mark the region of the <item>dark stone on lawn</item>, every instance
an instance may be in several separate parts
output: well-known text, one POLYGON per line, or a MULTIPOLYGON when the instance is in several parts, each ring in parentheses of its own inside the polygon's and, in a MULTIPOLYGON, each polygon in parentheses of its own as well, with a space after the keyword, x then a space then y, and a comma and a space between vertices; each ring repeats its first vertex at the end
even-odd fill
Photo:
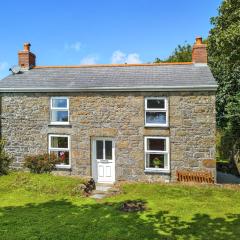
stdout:
POLYGON ((146 210, 146 202, 142 200, 130 200, 123 202, 120 208, 121 211, 128 212, 135 212, 142 211, 146 210))
POLYGON ((86 183, 84 183, 83 188, 82 186, 84 192, 86 195, 90 195, 92 191, 96 189, 96 185, 94 179, 92 178, 86 183))

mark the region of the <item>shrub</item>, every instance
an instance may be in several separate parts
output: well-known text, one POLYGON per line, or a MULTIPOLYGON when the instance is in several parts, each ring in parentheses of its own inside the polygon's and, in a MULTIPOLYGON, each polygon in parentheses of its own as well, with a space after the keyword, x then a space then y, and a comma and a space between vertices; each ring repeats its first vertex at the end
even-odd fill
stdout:
POLYGON ((30 169, 30 172, 35 173, 39 173, 37 174, 44 173, 48 173, 54 170, 55 168, 55 166, 59 161, 56 155, 52 153, 50 154, 47 153, 43 154, 29 156, 26 156, 24 162, 24 166, 30 169))
POLYGON ((8 174, 9 168, 12 161, 12 157, 10 157, 7 153, 4 148, 5 144, 5 141, 4 140, 0 140, 0 175, 4 175, 8 174))
POLYGON ((218 170, 234 174, 238 176, 239 176, 240 172, 240 140, 238 130, 233 129, 229 127, 224 129, 218 130, 217 134, 216 143, 216 152, 217 166, 218 170))

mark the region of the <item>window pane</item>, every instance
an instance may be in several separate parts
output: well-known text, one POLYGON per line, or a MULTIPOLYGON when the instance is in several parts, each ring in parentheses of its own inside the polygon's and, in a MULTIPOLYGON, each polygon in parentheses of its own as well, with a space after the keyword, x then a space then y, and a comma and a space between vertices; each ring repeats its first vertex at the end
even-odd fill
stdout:
POLYGON ((164 109, 165 107, 165 100, 163 99, 148 99, 147 102, 147 108, 159 108, 164 109))
POLYGON ((67 99, 63 98, 64 99, 57 99, 53 98, 52 101, 52 107, 67 108, 67 99))
POLYGON ((105 141, 105 156, 106 154, 105 158, 109 160, 112 160, 112 141, 105 141))
POLYGON ((68 148, 68 137, 56 137, 52 136, 51 139, 51 147, 54 148, 68 148))
POLYGON ((97 159, 103 159, 103 141, 101 140, 97 140, 96 143, 96 155, 97 159))
POLYGON ((68 122, 68 111, 64 111, 52 110, 52 122, 68 122))
POLYGON ((57 164, 64 165, 69 165, 69 152, 67 151, 51 151, 51 153, 54 153, 57 157, 59 161, 57 164))
POLYGON ((147 150, 153 150, 162 151, 166 151, 166 140, 164 139, 147 139, 147 150))
POLYGON ((162 168, 160 169, 168 168, 167 162, 168 164, 167 158, 167 154, 148 154, 147 152, 146 157, 146 168, 162 168))
POLYGON ((166 124, 166 112, 146 112, 146 123, 153 124, 166 124))

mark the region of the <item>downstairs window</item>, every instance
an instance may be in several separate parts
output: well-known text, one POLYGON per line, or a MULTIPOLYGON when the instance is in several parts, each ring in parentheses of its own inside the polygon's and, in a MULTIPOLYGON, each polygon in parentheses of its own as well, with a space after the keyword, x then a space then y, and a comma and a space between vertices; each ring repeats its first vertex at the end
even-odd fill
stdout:
POLYGON ((70 136, 62 135, 49 135, 49 153, 52 153, 56 155, 59 161, 59 162, 56 166, 56 167, 63 168, 70 168, 70 136))
POLYGON ((146 171, 150 171, 169 172, 170 168, 169 165, 169 138, 167 137, 145 137, 145 169, 146 171))

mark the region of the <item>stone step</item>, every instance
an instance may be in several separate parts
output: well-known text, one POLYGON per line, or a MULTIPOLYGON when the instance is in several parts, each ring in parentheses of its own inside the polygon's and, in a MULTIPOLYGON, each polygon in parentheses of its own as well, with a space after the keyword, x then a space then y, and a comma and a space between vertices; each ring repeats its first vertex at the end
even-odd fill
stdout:
POLYGON ((90 198, 97 199, 102 199, 107 196, 105 194, 95 193, 94 194, 90 196, 90 198))
POLYGON ((107 185, 96 185, 96 191, 100 191, 105 192, 109 191, 112 187, 107 185))
POLYGON ((111 183, 96 183, 96 186, 107 186, 111 187, 115 185, 111 183))
POLYGON ((97 183, 96 185, 96 189, 93 191, 91 196, 90 197, 94 199, 101 199, 105 197, 110 193, 114 192, 115 188, 114 190, 114 185, 112 184, 97 183))
POLYGON ((105 194, 105 195, 109 193, 107 191, 95 190, 91 193, 94 194, 105 194))

